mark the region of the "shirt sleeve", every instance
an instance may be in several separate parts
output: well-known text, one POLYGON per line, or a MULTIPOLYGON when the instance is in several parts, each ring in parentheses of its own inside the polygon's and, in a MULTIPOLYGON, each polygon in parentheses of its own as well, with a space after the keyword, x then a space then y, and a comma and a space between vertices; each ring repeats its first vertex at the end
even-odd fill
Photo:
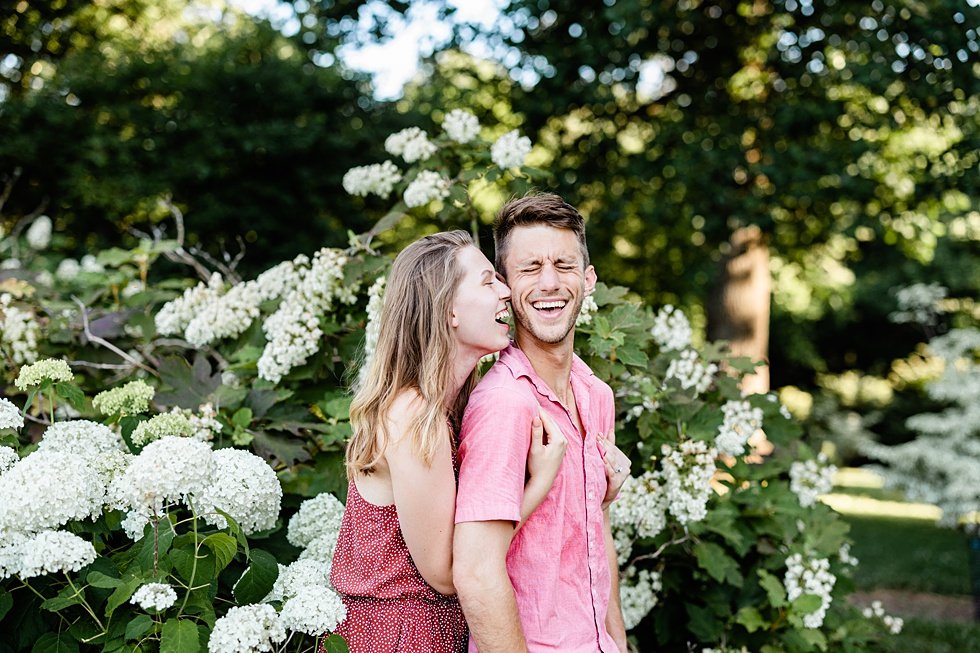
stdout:
POLYGON ((531 422, 539 407, 534 398, 506 387, 478 388, 471 398, 464 415, 460 436, 459 454, 460 467, 455 516, 455 523, 498 520, 520 522, 525 481, 526 465, 531 435, 531 422))

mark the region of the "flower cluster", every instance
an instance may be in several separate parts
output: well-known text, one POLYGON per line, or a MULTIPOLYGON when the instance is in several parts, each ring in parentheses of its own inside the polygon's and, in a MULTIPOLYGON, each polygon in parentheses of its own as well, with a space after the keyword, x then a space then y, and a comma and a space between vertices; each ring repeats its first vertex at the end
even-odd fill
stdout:
POLYGON ((287 539, 291 545, 301 548, 310 547, 316 540, 325 536, 336 538, 339 532, 341 520, 343 516, 344 506, 336 497, 328 493, 322 493, 312 498, 303 501, 298 510, 290 519, 287 526, 287 539))
POLYGON ((149 408, 149 403, 154 397, 154 388, 141 380, 135 380, 123 386, 98 393, 93 399, 93 407, 104 415, 134 415, 146 412, 149 408))
POLYGON ((633 405, 627 410, 625 420, 629 422, 640 417, 645 412, 653 412, 658 409, 659 403, 651 397, 657 390, 651 377, 643 375, 625 373, 620 379, 620 383, 616 393, 617 397, 625 398, 633 405))
POLYGON ((710 482, 716 470, 715 463, 717 451, 702 441, 690 440, 680 442, 675 449, 665 443, 662 447, 662 462, 661 481, 667 497, 667 511, 682 524, 703 520, 707 513, 707 504, 711 491, 710 482))
POLYGON ((177 595, 173 588, 169 584, 163 583, 147 583, 138 588, 134 593, 130 599, 130 603, 140 606, 143 610, 155 612, 159 612, 165 610, 173 605, 176 601, 177 595))
POLYGON ((148 420, 139 423, 131 434, 133 445, 140 446, 167 436, 187 437, 193 432, 190 422, 177 408, 176 411, 156 415, 148 420))
POLYGON ((77 571, 95 561, 96 552, 92 543, 66 531, 46 530, 33 535, 20 543, 18 564, 10 571, 24 580, 45 574, 77 571))
POLYGON ((293 368, 306 362, 308 358, 319 349, 322 332, 319 323, 319 317, 333 308, 334 298, 349 304, 355 301, 357 288, 344 286, 344 266, 348 259, 339 249, 322 248, 314 256, 308 269, 301 271, 298 283, 286 293, 277 310, 265 320, 262 327, 268 341, 258 362, 259 377, 276 383, 293 368))
POLYGON ((225 448, 214 451, 211 456, 213 469, 210 483, 194 496, 196 510, 202 515, 205 521, 220 528, 227 528, 227 520, 215 510, 219 508, 235 520, 246 535, 269 529, 275 525, 280 509, 282 490, 277 475, 265 460, 245 450, 225 448))
POLYGON ((654 319, 654 325, 651 329, 651 334, 662 350, 667 351, 682 350, 690 346, 693 332, 688 319, 682 311, 668 304, 660 309, 654 319))
POLYGON ((217 412, 212 403, 208 402, 199 406, 197 412, 186 410, 182 411, 190 424, 191 428, 191 437, 203 441, 211 441, 222 429, 222 424, 217 418, 217 412))
POLYGON ((862 611, 863 616, 869 619, 876 618, 881 620, 890 633, 897 635, 901 633, 905 622, 902 618, 886 614, 880 601, 875 600, 867 607, 862 611))
POLYGON ((438 148, 430 142, 426 133, 418 127, 409 127, 387 137, 384 144, 385 150, 394 156, 401 156, 408 164, 427 159, 435 153, 438 148))
POLYGON ((397 183, 402 180, 402 173, 389 159, 381 164, 374 164, 356 167, 352 168, 346 172, 342 180, 342 186, 348 194, 363 197, 369 194, 374 194, 382 198, 387 199, 397 183))
POLYGON ((447 136, 452 140, 461 144, 469 143, 479 135, 480 129, 480 125, 477 117, 468 111, 460 109, 454 109, 445 116, 442 126, 447 136))
POLYGON ((889 319, 896 323, 910 323, 928 326, 933 326, 937 323, 939 316, 944 313, 941 303, 948 295, 948 289, 937 283, 926 284, 922 283, 916 283, 900 289, 896 293, 896 298, 899 310, 890 314, 889 319))
POLYGON ((27 243, 32 249, 40 251, 47 248, 50 243, 52 232, 52 220, 46 215, 41 215, 33 220, 25 235, 27 243))
POLYGON ((200 282, 194 287, 188 289, 179 297, 165 304, 156 314, 154 319, 157 332, 161 335, 173 335, 182 334, 193 319, 210 303, 221 295, 223 287, 223 277, 215 271, 211 276, 207 284, 200 282))
POLYGON ((232 607, 225 615, 216 621, 208 642, 208 653, 257 653, 275 650, 275 645, 283 643, 287 636, 286 630, 274 608, 266 603, 232 607))
POLYGON ((21 411, 14 404, 4 397, 0 397, 0 430, 7 429, 19 429, 23 427, 24 421, 21 411))
POLYGON ((367 321, 365 328, 364 358, 362 370, 366 370, 369 366, 376 346, 379 333, 379 320, 384 297, 383 293, 386 282, 386 276, 381 276, 368 288, 367 321))
POLYGON ((636 627, 640 622, 658 603, 658 593, 662 588, 661 573, 644 569, 638 572, 633 566, 622 572, 623 579, 620 585, 620 601, 626 630, 630 630, 636 627))
POLYGON ((818 628, 822 625, 832 600, 831 593, 836 582, 836 578, 830 571, 830 563, 828 559, 813 559, 804 561, 803 556, 798 553, 790 556, 786 561, 787 570, 784 579, 784 585, 789 601, 793 601, 804 594, 815 595, 821 599, 821 606, 814 611, 803 616, 804 627, 813 629, 818 628))
POLYGON ((576 326, 586 325, 591 323, 593 314, 598 311, 598 306, 593 296, 588 294, 584 299, 579 313, 576 319, 576 326))
POLYGON ((80 273, 99 274, 105 271, 104 266, 98 262, 96 257, 90 254, 83 256, 80 262, 70 258, 65 258, 60 261, 55 273, 55 276, 59 281, 68 282, 75 280, 80 273))
POLYGON ((715 440, 715 444, 720 453, 731 455, 740 455, 744 453, 746 443, 750 436, 763 426, 763 411, 759 408, 753 408, 748 401, 729 400, 722 407, 724 418, 715 440))
POLYGON ((32 312, 24 310, 12 305, 13 297, 8 293, 0 293, 0 351, 7 355, 16 364, 21 365, 34 362, 38 355, 37 349, 40 330, 32 312))
POLYGON ((801 506, 806 507, 812 506, 820 495, 825 494, 831 490, 833 486, 832 479, 837 470, 835 466, 828 463, 827 457, 821 453, 816 460, 812 459, 792 463, 790 470, 790 488, 798 496, 801 506))
POLYGON ((279 615, 280 621, 286 629, 316 636, 332 631, 346 616, 346 608, 340 596, 327 585, 313 586, 306 585, 297 590, 295 594, 284 602, 279 615))
POLYGON ((491 147, 491 159, 495 165, 504 170, 516 167, 523 166, 527 156, 530 152, 532 145, 530 139, 525 136, 521 136, 517 130, 512 130, 499 138, 491 147))
POLYGON ((189 495, 202 494, 212 482, 213 465, 211 448, 205 443, 187 437, 165 436, 146 445, 121 475, 112 481, 108 490, 110 506, 148 517, 150 513, 161 514, 167 504, 185 501, 189 495))
POLYGON ((627 562, 632 551, 633 541, 638 538, 654 538, 666 527, 667 498, 658 478, 659 472, 648 471, 638 477, 629 477, 621 488, 619 496, 609 507, 611 524, 621 566, 627 562))
POLYGON ((684 390, 693 389, 697 395, 707 390, 718 370, 717 364, 712 363, 706 364, 701 361, 697 352, 691 348, 681 352, 680 356, 671 361, 666 372, 666 381, 676 379, 684 390))
POLYGON ((13 467, 20 459, 17 451, 10 447, 6 446, 0 446, 0 476, 13 467))
POLYGON ((26 391, 30 388, 41 385, 44 381, 61 382, 73 382, 73 375, 67 362, 63 360, 51 359, 45 359, 21 368, 15 383, 16 387, 22 391, 26 391))
POLYGON ((404 200, 407 207, 412 208, 423 206, 434 200, 440 200, 448 197, 451 183, 449 179, 437 172, 430 170, 423 170, 413 179, 404 191, 404 200))

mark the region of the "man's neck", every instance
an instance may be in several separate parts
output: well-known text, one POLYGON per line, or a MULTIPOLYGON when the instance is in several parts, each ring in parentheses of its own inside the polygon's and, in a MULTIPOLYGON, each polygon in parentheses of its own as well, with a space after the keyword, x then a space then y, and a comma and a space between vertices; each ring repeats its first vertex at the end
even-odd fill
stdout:
POLYGON ((570 377, 574 351, 574 332, 570 333, 562 342, 553 344, 549 343, 544 343, 519 330, 515 335, 515 342, 517 346, 527 357, 536 374, 544 381, 558 398, 567 406, 572 397, 570 391, 570 377))

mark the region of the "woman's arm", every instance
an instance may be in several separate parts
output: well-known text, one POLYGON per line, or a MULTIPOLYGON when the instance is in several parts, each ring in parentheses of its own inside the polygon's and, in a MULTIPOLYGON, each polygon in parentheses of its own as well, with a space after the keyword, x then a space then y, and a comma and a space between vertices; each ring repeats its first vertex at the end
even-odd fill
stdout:
POLYGON ((559 470, 566 450, 567 440, 557 425, 543 411, 539 411, 539 416, 532 421, 532 433, 527 465, 530 478, 526 483, 521 508, 521 521, 515 529, 515 533, 527 520, 533 512, 541 503, 551 488, 559 470))
POLYGON ((418 397, 404 396, 395 401, 388 419, 389 440, 385 451, 400 528, 412 558, 423 579, 438 592, 447 595, 455 593, 452 578, 452 549, 456 486, 452 460, 449 426, 445 426, 445 437, 440 439, 440 446, 430 464, 426 464, 419 456, 407 434, 409 426, 422 407, 418 397))

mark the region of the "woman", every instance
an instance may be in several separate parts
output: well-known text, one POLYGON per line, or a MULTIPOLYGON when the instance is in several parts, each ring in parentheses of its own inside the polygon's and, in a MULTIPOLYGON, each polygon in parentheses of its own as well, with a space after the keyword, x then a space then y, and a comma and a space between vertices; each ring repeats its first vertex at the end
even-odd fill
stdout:
MULTIPOLYGON (((391 269, 380 316, 378 341, 365 378, 351 404, 352 437, 347 448, 348 499, 331 570, 331 582, 343 596, 349 615, 336 631, 347 639, 351 653, 447 653, 467 650, 467 627, 452 584, 451 556, 456 492, 454 435, 476 378, 476 367, 481 358, 508 346, 507 304, 509 290, 465 231, 452 231, 424 237, 401 251, 391 269)), ((526 519, 549 490, 564 454, 566 442, 558 427, 534 420, 522 519, 526 519)))

